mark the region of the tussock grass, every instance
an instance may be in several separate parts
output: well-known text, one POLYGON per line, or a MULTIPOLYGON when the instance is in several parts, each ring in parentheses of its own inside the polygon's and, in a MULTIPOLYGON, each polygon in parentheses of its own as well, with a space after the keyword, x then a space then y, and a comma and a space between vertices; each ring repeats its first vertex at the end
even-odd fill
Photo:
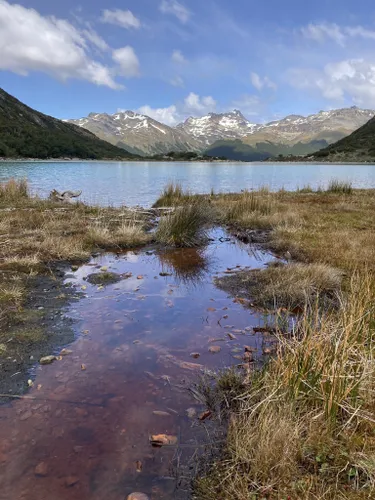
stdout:
POLYGON ((27 181, 25 179, 19 180, 11 179, 4 183, 0 183, 0 203, 6 203, 10 202, 13 203, 19 201, 23 201, 29 198, 29 193, 27 181))
POLYGON ((221 288, 237 295, 244 295, 257 305, 264 308, 287 308, 291 310, 299 309, 318 301, 326 306, 337 304, 343 276, 343 272, 324 264, 309 264, 293 263, 288 265, 272 266, 262 270, 244 271, 222 277, 216 280, 217 285, 221 288))
POLYGON ((112 230, 107 226, 102 225, 94 226, 90 228, 86 237, 86 241, 89 245, 93 245, 100 248, 111 249, 115 248, 119 249, 123 249, 135 247, 143 245, 150 241, 151 241, 151 236, 144 231, 142 227, 134 223, 126 223, 124 222, 114 230, 112 230))
POLYGON ((374 439, 375 406, 372 394, 375 387, 374 355, 375 351, 374 278, 368 273, 363 275, 354 274, 350 281, 349 294, 340 310, 323 313, 318 307, 308 308, 295 336, 290 339, 280 336, 278 354, 254 379, 250 379, 247 387, 234 398, 226 443, 219 460, 214 463, 210 471, 201 475, 196 482, 196 497, 208 500, 219 498, 245 500, 253 498, 330 499, 372 498, 375 494, 374 439))
POLYGON ((160 196, 153 206, 154 208, 163 207, 170 207, 175 206, 188 201, 189 199, 194 197, 188 191, 184 191, 180 183, 168 183, 164 188, 160 196))
POLYGON ((327 192, 332 193, 350 195, 353 193, 353 188, 351 183, 349 182, 341 181, 337 179, 332 179, 329 184, 327 188, 327 192))
POLYGON ((264 191, 259 194, 258 193, 245 191, 238 200, 233 203, 228 209, 227 214, 228 221, 238 221, 254 213, 260 216, 270 215, 272 212, 272 206, 271 199, 268 195, 268 191, 264 191))
POLYGON ((213 215, 209 205, 198 199, 192 203, 186 204, 180 207, 176 207, 175 211, 162 217, 159 223, 156 233, 156 240, 166 246, 177 247, 196 247, 200 246, 206 242, 208 236, 207 231, 213 220, 213 215))

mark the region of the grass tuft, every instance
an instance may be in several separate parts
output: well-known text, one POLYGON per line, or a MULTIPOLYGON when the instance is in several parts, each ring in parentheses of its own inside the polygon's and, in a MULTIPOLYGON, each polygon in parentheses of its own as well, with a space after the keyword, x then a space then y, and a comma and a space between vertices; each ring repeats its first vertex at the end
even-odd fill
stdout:
POLYGON ((170 207, 175 206, 187 201, 192 195, 188 191, 184 191, 180 183, 168 183, 164 188, 160 196, 153 206, 154 208, 163 207, 170 207))
POLYGON ((212 223, 213 219, 213 215, 209 204, 196 199, 195 203, 187 204, 182 207, 176 207, 175 211, 162 217, 160 220, 156 233, 156 240, 166 246, 177 247, 197 247, 202 245, 207 242, 208 236, 208 229, 212 223))
POLYGON ((25 199, 29 198, 29 193, 27 181, 24 179, 19 180, 11 179, 4 183, 0 183, 0 203, 13 203, 25 200, 25 199))
POLYGON ((219 287, 233 294, 241 294, 247 297, 258 306, 266 309, 275 308, 286 308, 290 310, 304 309, 305 307, 313 304, 317 301, 325 306, 337 304, 342 281, 343 272, 324 264, 308 264, 294 263, 286 265, 272 266, 262 270, 241 271, 232 275, 228 275, 217 279, 216 282, 219 287))
POLYGON ((337 179, 332 179, 329 184, 327 190, 327 192, 332 193, 350 195, 353 193, 353 188, 351 183, 349 182, 341 181, 337 179))

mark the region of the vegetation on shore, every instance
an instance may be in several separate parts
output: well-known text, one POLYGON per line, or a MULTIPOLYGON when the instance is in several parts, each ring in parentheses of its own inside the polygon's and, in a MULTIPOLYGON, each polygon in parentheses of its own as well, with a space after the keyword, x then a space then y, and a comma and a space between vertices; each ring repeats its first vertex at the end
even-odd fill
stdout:
POLYGON ((227 409, 227 438, 218 455, 201 470, 194 482, 194 497, 201 500, 222 499, 352 499, 371 498, 375 493, 375 451, 373 394, 375 383, 375 319, 374 314, 375 278, 372 270, 375 256, 375 190, 353 190, 349 184, 333 181, 326 190, 313 191, 309 185, 292 194, 283 190, 272 194, 268 189, 236 194, 191 195, 176 185, 167 186, 155 206, 175 208, 162 216, 155 234, 147 232, 150 222, 148 216, 125 209, 89 207, 82 204, 64 205, 30 196, 26 182, 10 181, 0 187, 0 290, 1 320, 0 356, 18 354, 21 343, 38 344, 45 333, 37 326, 39 311, 27 310, 27 299, 34 277, 54 272, 54 263, 87 260, 94 249, 121 249, 155 240, 169 246, 194 246, 204 242, 207 227, 214 223, 228 226, 245 241, 258 241, 259 234, 267 233, 267 244, 284 261, 260 271, 249 271, 231 275, 220 285, 237 298, 247 297, 276 315, 277 353, 260 372, 253 370, 251 362, 246 362, 241 370, 222 371, 216 378, 216 385, 201 388, 208 407, 227 409), (278 317, 285 327, 284 313, 290 311, 296 313, 294 330, 278 329, 278 317))
POLYGON ((3 354, 9 356, 18 351, 18 357, 22 356, 19 349, 21 340, 27 343, 37 343, 41 341, 40 318, 36 317, 35 311, 28 310, 27 305, 30 292, 32 295, 35 278, 39 276, 54 276, 57 263, 79 263, 89 259, 93 251, 102 250, 119 250, 144 245, 152 239, 147 230, 150 224, 147 214, 135 213, 125 208, 104 208, 87 206, 81 203, 69 204, 61 204, 31 196, 26 181, 11 181, 0 185, 0 324, 0 345, 3 345, 3 354))
MULTIPOLYGON (((375 494, 374 436, 375 408, 373 403, 375 338, 374 315, 375 279, 372 269, 375 258, 375 190, 353 190, 349 184, 332 181, 327 189, 314 191, 309 185, 294 193, 282 191, 271 193, 266 189, 255 192, 198 196, 203 202, 209 200, 219 222, 230 226, 234 232, 247 241, 256 241, 260 233, 267 232, 267 245, 284 259, 284 264, 272 266, 261 271, 242 272, 225 277, 221 283, 233 296, 249 298, 276 315, 277 353, 262 371, 253 371, 251 363, 245 363, 243 372, 220 372, 213 387, 209 384, 200 388, 208 407, 215 410, 225 407, 227 414, 227 438, 218 455, 201 469, 194 483, 194 498, 208 500, 220 498, 241 500, 258 499, 349 499, 372 498, 375 494), (285 336, 285 331, 277 328, 279 315, 281 324, 285 325, 284 309, 296 312, 294 329, 285 336)), ((192 196, 175 187, 166 191, 161 202, 179 205, 192 196)))

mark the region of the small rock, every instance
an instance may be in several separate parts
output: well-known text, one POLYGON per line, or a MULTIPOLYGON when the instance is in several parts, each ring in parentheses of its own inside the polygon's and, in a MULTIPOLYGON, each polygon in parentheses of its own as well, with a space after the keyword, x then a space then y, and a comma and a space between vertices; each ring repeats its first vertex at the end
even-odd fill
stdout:
POLYGON ((73 449, 76 454, 80 453, 83 449, 83 446, 74 446, 73 449))
POLYGON ((230 340, 235 340, 236 338, 236 336, 230 333, 227 334, 230 340))
POLYGON ((245 362, 249 362, 249 363, 253 361, 254 360, 253 355, 251 352, 248 352, 246 351, 243 357, 243 359, 245 362))
POLYGON ((196 412, 195 408, 191 408, 193 407, 186 409, 186 413, 188 417, 189 418, 193 418, 195 417, 197 412, 196 412))
POLYGON ((72 354, 73 351, 68 349, 65 349, 65 348, 61 350, 60 355, 61 356, 66 356, 70 354, 72 354))
POLYGON ((69 476, 65 478, 65 483, 66 487, 72 487, 78 483, 79 482, 79 478, 76 476, 69 476))
POLYGON ((21 415, 20 419, 21 421, 25 421, 26 420, 32 416, 32 412, 31 411, 27 411, 21 415))
POLYGON ((141 275, 138 275, 137 278, 139 280, 141 280, 145 278, 141 275))
POLYGON ((209 352, 213 354, 218 353, 221 351, 221 347, 219 346, 210 346, 209 348, 209 352))
POLYGON ((163 277, 172 276, 172 273, 164 272, 160 272, 159 275, 163 277))
POLYGON ((49 355, 51 356, 46 356, 41 358, 40 360, 40 364, 43 365, 51 364, 52 363, 57 359, 56 356, 49 355))
POLYGON ((201 356, 200 355, 199 353, 194 353, 196 352, 192 353, 191 352, 190 356, 195 359, 197 359, 201 356))
POLYGON ((1 345, 0 343, 0 355, 1 355, 5 354, 7 350, 7 346, 6 345, 2 343, 1 345))
POLYGON ((36 476, 45 477, 47 476, 48 472, 48 467, 46 463, 45 462, 41 462, 35 467, 34 472, 36 476))
POLYGON ((210 312, 215 312, 216 310, 216 308, 212 307, 207 308, 207 311, 210 312))
POLYGON ((138 473, 142 472, 143 465, 141 461, 137 460, 136 463, 136 470, 138 473))
POLYGON ((146 494, 137 492, 134 492, 129 495, 128 494, 127 500, 149 500, 149 498, 146 494))

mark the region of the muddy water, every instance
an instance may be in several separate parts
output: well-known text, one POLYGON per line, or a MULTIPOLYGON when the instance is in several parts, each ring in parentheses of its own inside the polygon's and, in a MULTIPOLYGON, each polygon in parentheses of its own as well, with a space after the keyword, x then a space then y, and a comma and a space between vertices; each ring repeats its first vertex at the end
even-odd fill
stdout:
POLYGON ((258 268, 270 260, 271 256, 227 240, 224 233, 216 232, 210 245, 204 250, 151 251, 129 252, 121 256, 109 255, 97 257, 67 278, 85 295, 66 312, 76 320, 77 338, 68 348, 73 352, 50 365, 35 367, 34 385, 28 393, 33 399, 16 400, 0 408, 0 498, 5 500, 123 500, 133 491, 145 492, 153 500, 187 498, 171 475, 171 463, 178 456, 181 461, 188 461, 199 445, 203 425, 187 415, 186 410, 193 407, 198 414, 204 409, 186 389, 202 368, 217 369, 234 363, 246 344, 258 349, 257 356, 261 357, 264 338, 254 334, 251 327, 262 325, 263 316, 234 302, 214 286, 212 277, 236 266, 258 268), (103 269, 125 276, 120 282, 106 286, 91 285, 84 278, 103 269), (176 436, 179 443, 174 447, 151 448, 148 435, 161 433, 176 436), (221 346, 221 351, 215 355, 209 352, 209 346, 221 346), (191 353, 200 353, 198 360, 191 357, 191 353), (229 331, 236 337, 231 341, 228 336, 229 331))

